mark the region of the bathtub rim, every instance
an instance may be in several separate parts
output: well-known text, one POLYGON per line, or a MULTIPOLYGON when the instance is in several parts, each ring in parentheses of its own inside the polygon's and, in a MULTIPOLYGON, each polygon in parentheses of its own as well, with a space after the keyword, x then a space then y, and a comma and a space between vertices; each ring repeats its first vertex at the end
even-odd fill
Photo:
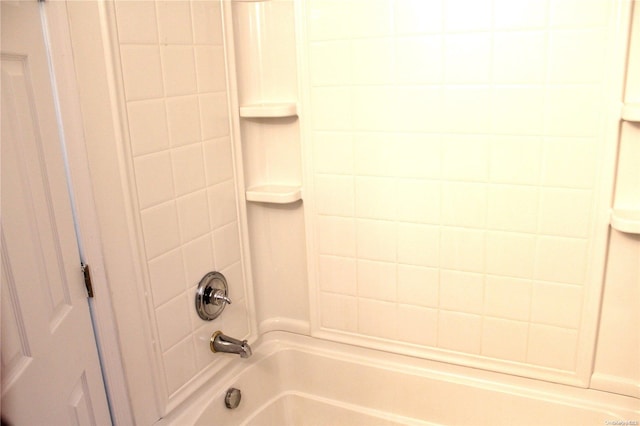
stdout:
MULTIPOLYGON (((417 375, 426 379, 441 381, 552 403, 599 412, 610 416, 612 420, 621 419, 617 412, 627 412, 636 416, 625 420, 640 420, 640 399, 604 391, 551 382, 438 361, 419 358, 307 336, 284 331, 270 331, 259 337, 253 344, 253 354, 252 358, 229 362, 225 368, 208 380, 195 392, 155 424, 159 426, 174 425, 195 424, 212 403, 239 379, 239 377, 278 353, 296 352, 325 357, 333 360, 389 370, 403 374, 417 375)), ((286 390, 277 392, 276 396, 291 392, 296 390, 286 390)), ((256 407, 256 411, 264 408, 266 401, 256 407)), ((235 355, 221 354, 227 358, 235 355)), ((276 400, 275 396, 268 400, 276 400)))

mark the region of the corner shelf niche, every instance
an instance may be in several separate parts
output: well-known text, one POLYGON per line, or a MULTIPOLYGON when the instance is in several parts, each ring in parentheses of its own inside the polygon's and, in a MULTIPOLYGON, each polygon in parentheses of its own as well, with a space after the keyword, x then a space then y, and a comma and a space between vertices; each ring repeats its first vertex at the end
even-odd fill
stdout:
POLYGON ((621 118, 625 121, 640 123, 640 103, 625 103, 622 108, 621 118))
POLYGON ((246 190, 246 201, 276 204, 290 204, 302 199, 302 191, 300 186, 288 185, 271 184, 269 185, 260 185, 251 187, 246 190))
POLYGON ((630 209, 614 208, 611 213, 611 219, 610 221, 612 228, 625 233, 640 234, 640 209, 630 209))
POLYGON ((278 103, 274 102, 272 103, 268 102, 266 103, 262 103, 248 104, 240 106, 240 117, 247 118, 272 118, 295 117, 298 115, 297 103, 293 102, 282 102, 278 103))

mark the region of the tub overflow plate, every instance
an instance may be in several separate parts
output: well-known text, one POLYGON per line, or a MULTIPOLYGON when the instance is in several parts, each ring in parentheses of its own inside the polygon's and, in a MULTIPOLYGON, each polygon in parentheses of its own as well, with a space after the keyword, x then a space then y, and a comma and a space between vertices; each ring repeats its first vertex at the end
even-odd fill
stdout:
POLYGON ((225 404, 226 408, 230 409, 234 409, 237 408, 240 403, 241 399, 241 392, 239 389, 235 388, 231 388, 227 390, 225 397, 225 404))

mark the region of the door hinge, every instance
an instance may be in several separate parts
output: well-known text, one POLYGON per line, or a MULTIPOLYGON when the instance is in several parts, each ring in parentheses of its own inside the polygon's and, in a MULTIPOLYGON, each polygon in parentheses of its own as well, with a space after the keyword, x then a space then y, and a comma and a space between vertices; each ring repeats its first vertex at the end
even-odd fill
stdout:
POLYGON ((81 263, 81 268, 84 278, 84 280, 88 295, 89 298, 93 298, 94 296, 93 288, 91 278, 89 267, 90 266, 84 263, 81 263))

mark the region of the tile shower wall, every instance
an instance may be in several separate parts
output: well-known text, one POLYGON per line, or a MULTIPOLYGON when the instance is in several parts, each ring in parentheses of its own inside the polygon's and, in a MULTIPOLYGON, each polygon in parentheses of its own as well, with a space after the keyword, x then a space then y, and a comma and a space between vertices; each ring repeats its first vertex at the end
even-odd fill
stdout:
POLYGON ((238 339, 249 333, 247 309, 245 302, 231 145, 220 3, 215 1, 116 1, 117 29, 130 141, 130 154, 134 169, 138 210, 143 236, 144 259, 157 335, 156 349, 161 355, 167 398, 216 359, 209 350, 209 337, 218 327, 238 339), (222 271, 228 279, 233 302, 215 324, 199 320, 193 306, 196 286, 205 273, 214 270, 222 271))
POLYGON ((588 275, 592 250, 597 233, 606 232, 606 226, 594 227, 599 170, 605 141, 605 70, 612 2, 601 0, 396 0, 338 1, 308 0, 304 8, 308 104, 305 109, 312 163, 313 200, 304 199, 312 207, 315 242, 312 259, 316 264, 315 331, 395 341, 410 347, 570 372, 576 369, 586 290, 593 284, 588 275))

